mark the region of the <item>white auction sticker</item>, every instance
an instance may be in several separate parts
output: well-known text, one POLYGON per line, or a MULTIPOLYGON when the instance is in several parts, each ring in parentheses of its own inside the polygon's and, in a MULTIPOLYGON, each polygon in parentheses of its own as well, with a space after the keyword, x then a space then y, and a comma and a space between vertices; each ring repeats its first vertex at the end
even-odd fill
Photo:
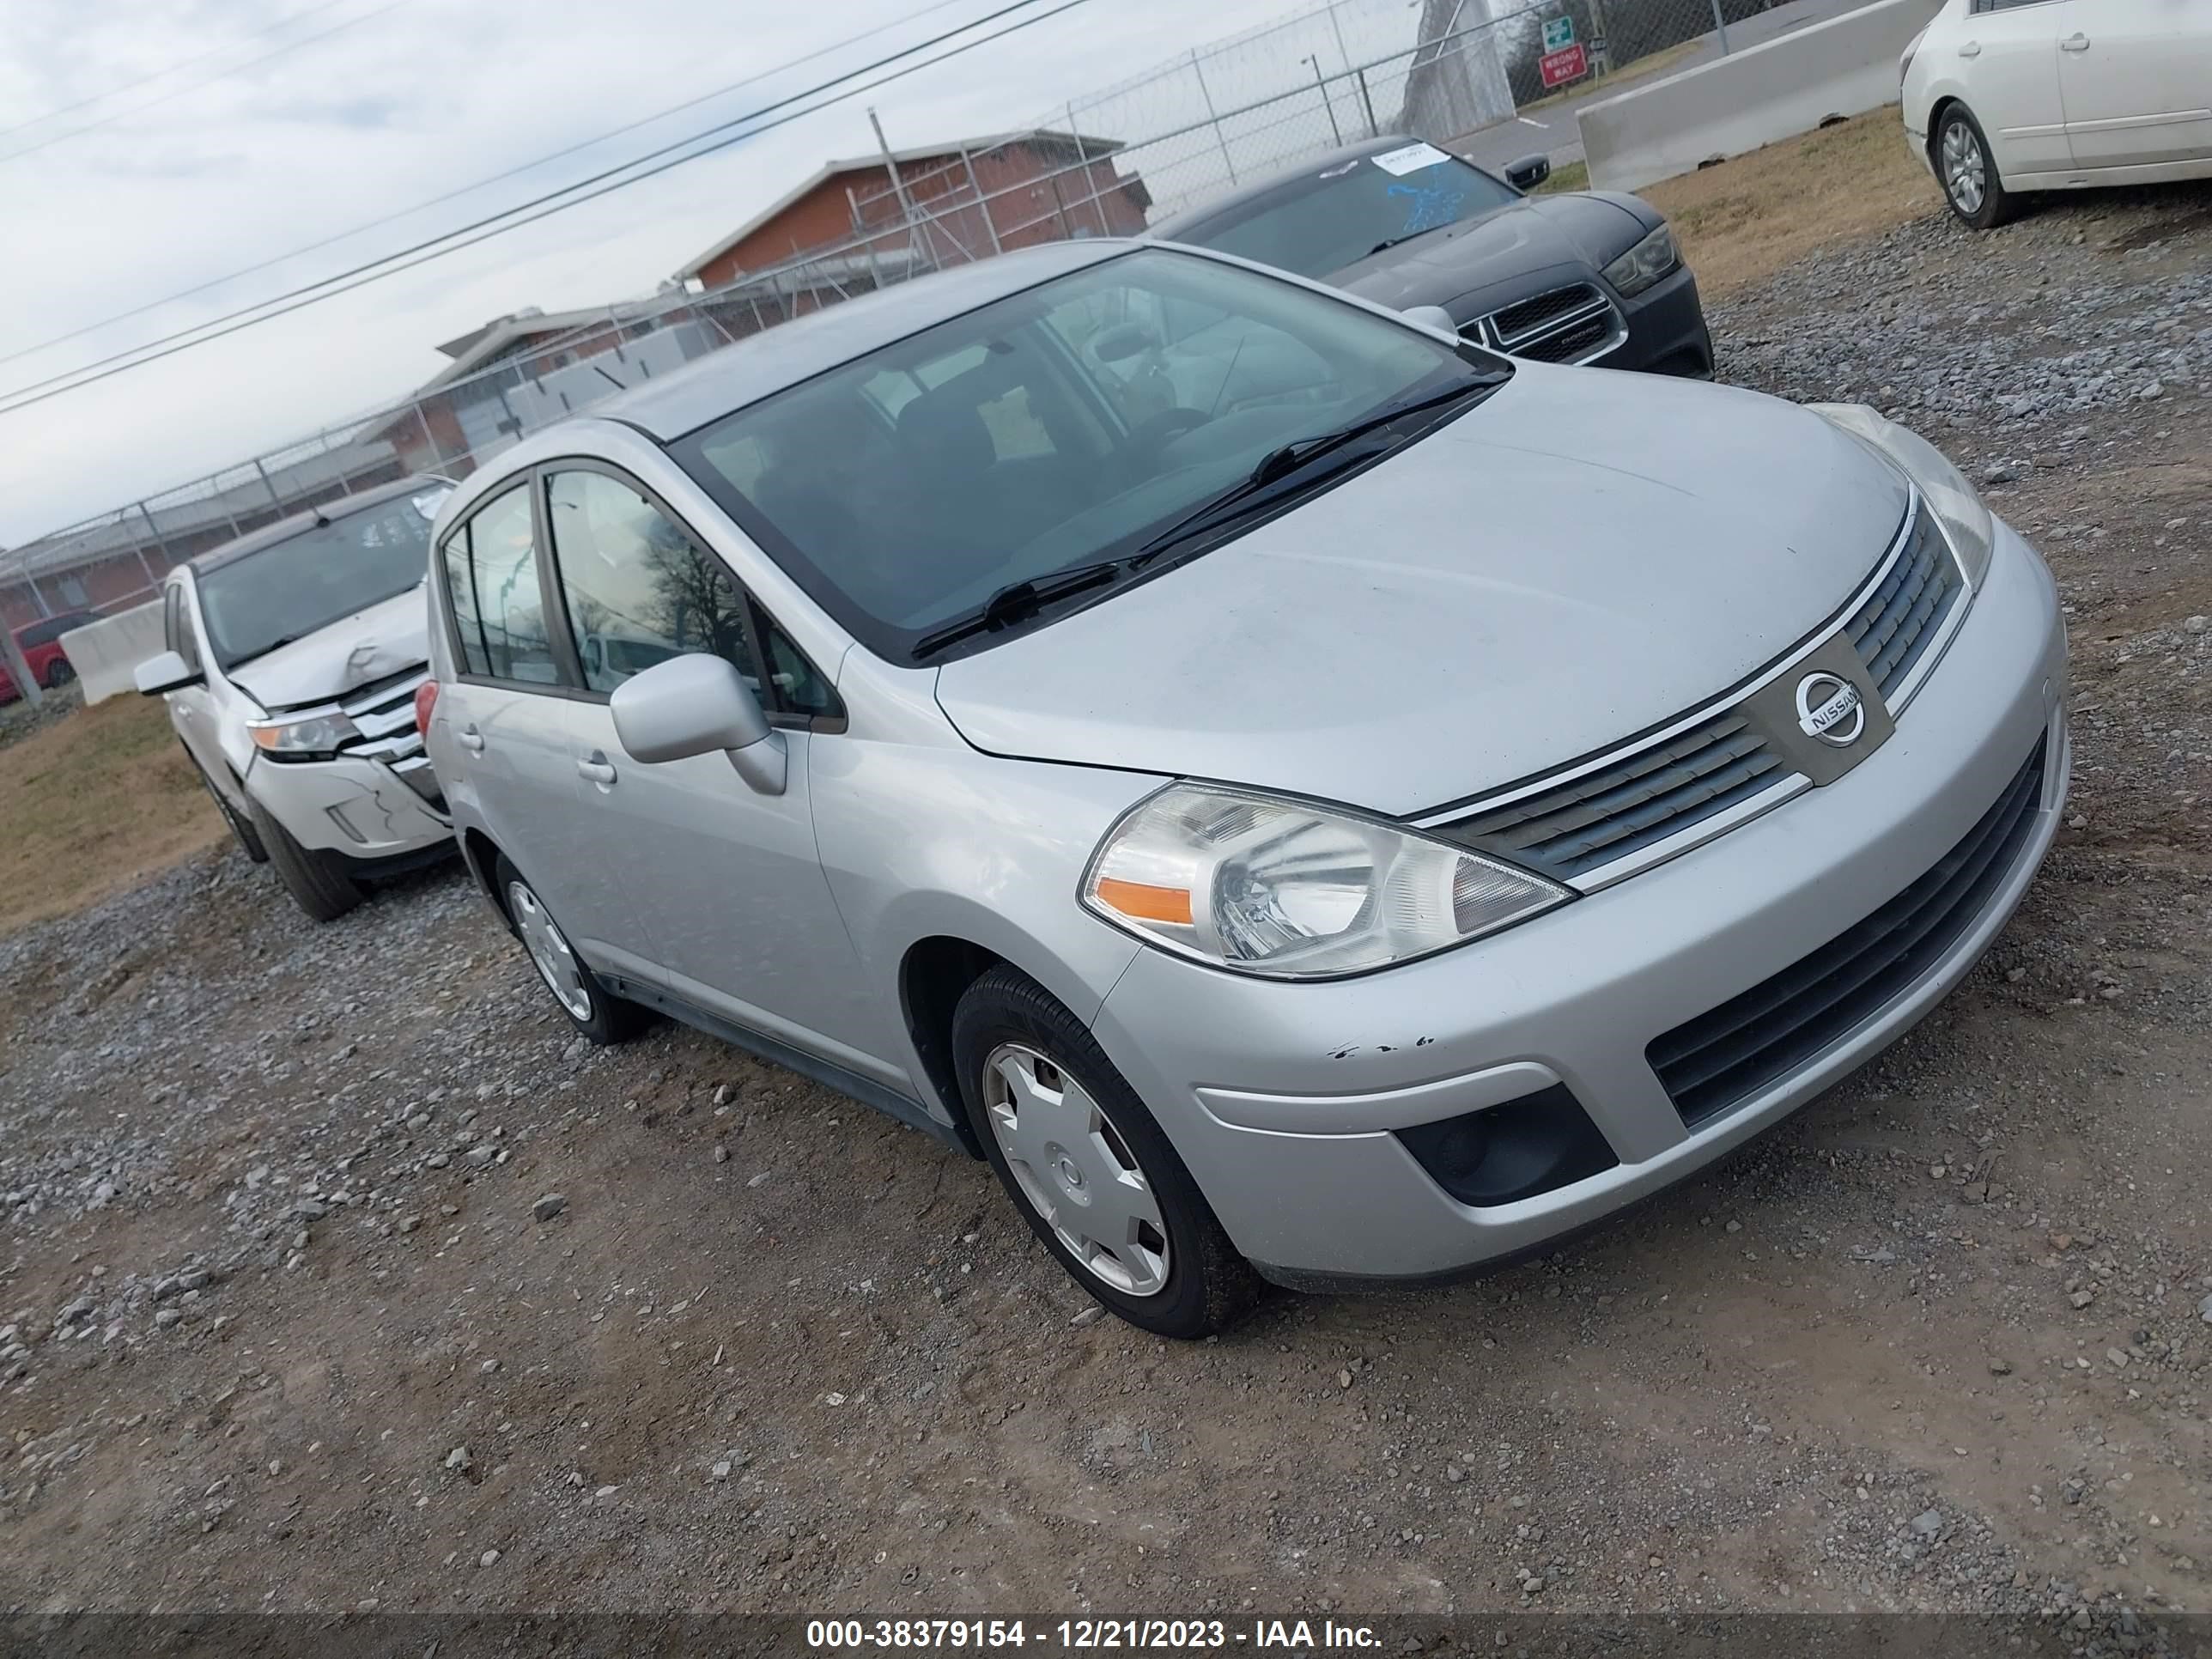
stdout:
POLYGON ((1370 159, 1375 165, 1395 176, 1401 176, 1434 166, 1449 159, 1446 153, 1425 142, 1415 143, 1374 155, 1370 159))

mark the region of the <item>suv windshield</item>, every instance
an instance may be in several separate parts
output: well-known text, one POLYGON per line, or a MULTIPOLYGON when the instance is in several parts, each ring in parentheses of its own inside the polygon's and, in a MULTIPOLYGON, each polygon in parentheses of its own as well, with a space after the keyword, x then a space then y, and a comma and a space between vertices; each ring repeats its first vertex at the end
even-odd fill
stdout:
POLYGON ((1426 143, 1415 143, 1339 164, 1225 209, 1220 215, 1166 232, 1176 241, 1204 246, 1314 278, 1326 277, 1403 240, 1489 213, 1517 199, 1516 191, 1481 171, 1426 143))
POLYGON ((348 514, 203 573, 198 582, 202 614, 216 660, 224 671, 420 585, 426 575, 431 520, 452 487, 437 483, 368 509, 348 514))
POLYGON ((1130 252, 961 315, 723 417, 672 446, 676 459, 855 637, 890 660, 911 660, 920 641, 1012 588, 1130 555, 1214 499, 1250 481, 1277 453, 1402 402, 1494 385, 1508 367, 1290 283, 1185 253, 1150 247, 1130 252))

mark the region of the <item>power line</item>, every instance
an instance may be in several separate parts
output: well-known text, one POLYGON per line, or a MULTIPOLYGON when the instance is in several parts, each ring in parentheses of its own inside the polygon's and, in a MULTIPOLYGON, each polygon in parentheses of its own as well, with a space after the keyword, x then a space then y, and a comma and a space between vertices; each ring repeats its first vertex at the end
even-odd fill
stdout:
POLYGON ((953 58, 1085 3, 1088 0, 1068 0, 919 63, 907 64, 876 79, 656 166, 564 200, 556 199, 747 120, 808 97, 1037 3, 1034 0, 1017 0, 1010 6, 756 111, 605 172, 375 261, 133 349, 1 396, 1 416, 214 341, 446 256, 651 178, 953 58), (524 214, 506 225, 495 222, 524 214))
POLYGON ((0 137, 5 137, 30 126, 80 110, 164 78, 180 70, 234 49, 240 43, 277 32, 306 17, 342 3, 343 0, 320 0, 320 3, 308 6, 227 43, 172 64, 151 74, 0 129, 0 137))
POLYGON ((386 3, 315 33, 286 43, 261 56, 234 65, 212 76, 24 147, 0 155, 0 163, 11 161, 43 150, 109 124, 155 107, 220 80, 315 43, 396 9, 407 0, 390 0, 386 3))
POLYGON ((957 3, 960 0, 933 0, 881 27, 851 36, 553 152, 276 256, 0 356, 0 364, 11 362, 264 270, 542 167, 843 49, 869 38, 957 3))

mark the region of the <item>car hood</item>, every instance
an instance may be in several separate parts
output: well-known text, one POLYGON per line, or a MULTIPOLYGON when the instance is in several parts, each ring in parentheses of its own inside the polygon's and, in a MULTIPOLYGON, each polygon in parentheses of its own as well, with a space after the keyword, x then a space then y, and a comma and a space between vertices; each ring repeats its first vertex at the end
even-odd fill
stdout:
POLYGON ((357 688, 428 664, 428 610, 423 591, 418 586, 341 619, 303 638, 238 665, 228 675, 269 712, 330 701, 357 688))
POLYGON ((1591 275, 1638 240, 1647 228, 1630 210, 1603 197, 1576 194, 1523 200, 1489 215, 1390 248, 1328 276, 1326 282, 1396 310, 1423 304, 1445 305, 1462 322, 1486 307, 1451 307, 1452 301, 1469 296, 1487 296, 1493 289, 1534 291, 1545 286, 1539 277, 1569 267, 1576 275, 1591 275))
POLYGON ((1527 365, 1486 402, 1376 465, 1202 557, 940 670, 939 703, 967 740, 990 753, 1243 783, 1408 816, 1501 786, 1612 745, 1723 691, 1790 650, 1837 613, 1875 567, 1902 521, 1909 492, 1893 469, 1820 417, 1788 403, 1724 388, 1599 370, 1527 365))

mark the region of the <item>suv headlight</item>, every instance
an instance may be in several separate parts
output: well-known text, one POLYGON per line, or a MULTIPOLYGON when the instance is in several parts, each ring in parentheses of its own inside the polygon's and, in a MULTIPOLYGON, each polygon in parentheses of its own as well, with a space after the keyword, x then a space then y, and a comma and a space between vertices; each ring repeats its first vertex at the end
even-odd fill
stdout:
POLYGON ((1625 298, 1641 293, 1673 271, 1680 263, 1679 250, 1670 228, 1663 224, 1638 242, 1635 246, 1603 268, 1603 277, 1625 298))
POLYGON ((273 759, 283 761, 320 760, 332 757, 343 745, 362 737, 356 724, 344 714, 318 714, 295 719, 248 722, 248 732, 257 748, 273 759))
POLYGON ((1519 922, 1570 899, 1568 890, 1519 869, 1391 824, 1291 800, 1200 785, 1176 783, 1129 811, 1103 839, 1083 881, 1082 902, 1097 915, 1165 949, 1235 971, 1284 980, 1344 975, 1427 956, 1519 922))
POLYGON ((1993 547, 1994 520, 1974 488, 1952 463, 1924 439, 1865 404, 1816 404, 1806 406, 1871 447, 1894 465, 1917 488, 1942 527, 1972 587, 1978 587, 1989 568, 1993 547))

